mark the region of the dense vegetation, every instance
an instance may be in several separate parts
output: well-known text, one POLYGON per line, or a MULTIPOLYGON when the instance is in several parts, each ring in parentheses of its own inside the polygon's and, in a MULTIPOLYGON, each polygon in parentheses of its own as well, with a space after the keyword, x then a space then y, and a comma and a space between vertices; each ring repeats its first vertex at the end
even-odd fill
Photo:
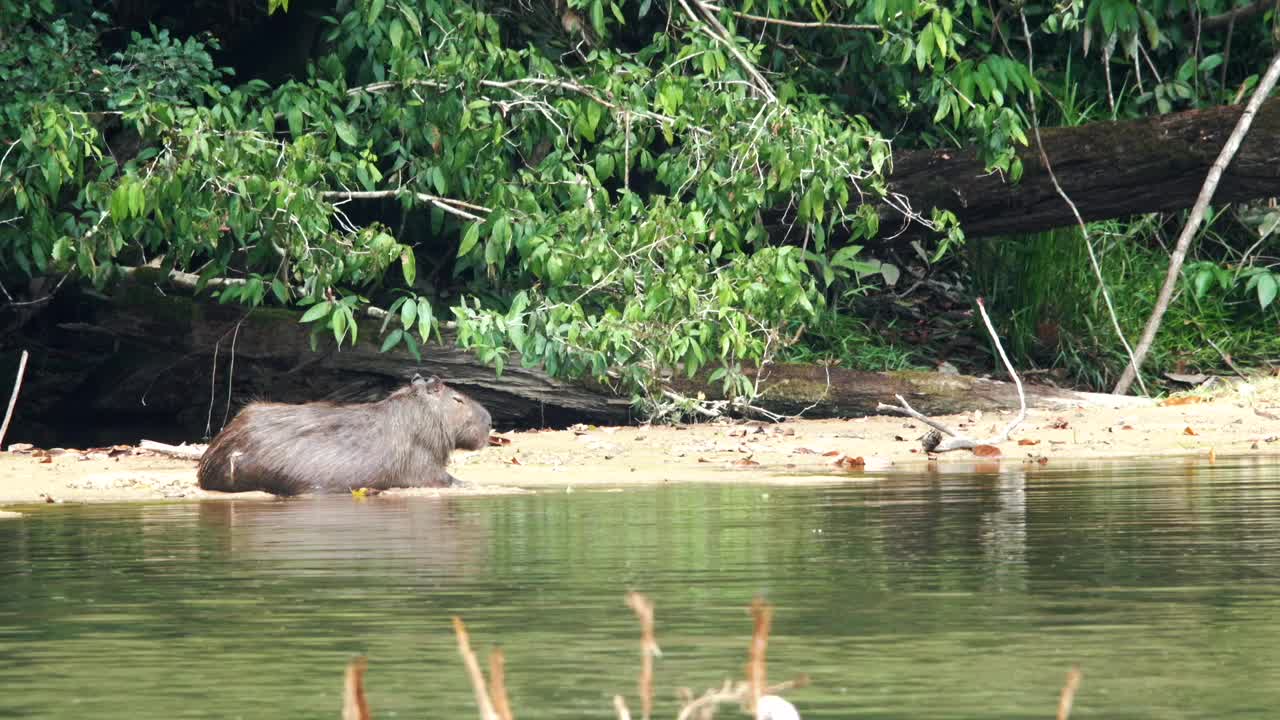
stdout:
MULTIPOLYGON (((748 0, 735 8, 694 0, 391 1, 195 2, 177 11, 164 3, 0 2, 0 279, 45 275, 103 289, 149 262, 226 303, 302 305, 304 320, 339 343, 373 342, 415 353, 452 320, 457 341, 500 371, 512 352, 558 376, 594 375, 651 400, 664 372, 709 370, 730 389, 750 394, 745 365, 780 359, 832 361, 880 370, 927 362, 971 327, 937 310, 989 292, 1023 364, 1063 367, 1077 379, 1101 385, 1123 362, 1076 229, 1042 237, 968 242, 952 216, 885 193, 894 150, 978 146, 993 172, 1020 176, 1014 146, 1029 142, 1033 94, 1041 125, 1069 125, 1234 102, 1248 92, 1274 48, 1275 15, 1269 3, 1102 0, 1021 6, 961 0, 748 0), (907 245, 882 232, 877 204, 916 216, 935 229, 932 241, 907 245), (382 317, 380 338, 358 335, 358 318, 382 317), (1223 13, 1246 9, 1228 26, 1223 13)), ((1156 353, 1160 369, 1217 367, 1222 353, 1245 363, 1277 355, 1275 210, 1262 205, 1215 215, 1156 353)), ((1092 227, 1107 281, 1123 303, 1122 327, 1136 335, 1167 262, 1163 242, 1178 230, 1177 218, 1149 217, 1092 227)))

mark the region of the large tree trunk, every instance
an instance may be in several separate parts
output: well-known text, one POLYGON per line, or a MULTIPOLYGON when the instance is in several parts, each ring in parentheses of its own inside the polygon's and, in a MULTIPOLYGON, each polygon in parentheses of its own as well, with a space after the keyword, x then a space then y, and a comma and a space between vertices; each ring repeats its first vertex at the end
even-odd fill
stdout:
MULTIPOLYGON (((1208 171, 1244 109, 1242 105, 1204 109, 1121 122, 1101 122, 1070 128, 1046 128, 1041 131, 1044 147, 1058 180, 1086 221, 1191 207, 1208 171)), ((1076 224, 1072 212, 1055 190, 1034 146, 1019 150, 1025 173, 1017 185, 998 174, 987 174, 973 151, 944 150, 895 153, 890 189, 906 197, 914 209, 928 216, 929 208, 938 207, 954 211, 968 237, 1034 232, 1076 224)), ((1280 101, 1279 97, 1264 103, 1239 151, 1218 185, 1216 203, 1280 196, 1280 101)), ((882 210, 882 233, 889 237, 903 230, 901 213, 887 208, 882 210)), ((904 229, 907 236, 925 233, 924 226, 913 224, 904 229)))
MULTIPOLYGON (((287 402, 373 400, 405 382, 414 372, 437 374, 489 407, 499 428, 563 426, 576 422, 625 423, 632 420, 630 402, 588 382, 574 383, 552 379, 539 370, 522 368, 516 357, 501 378, 454 345, 454 338, 445 334, 445 344, 424 347, 420 363, 402 349, 380 354, 376 341, 377 323, 362 322, 360 345, 336 350, 326 330, 316 351, 311 350, 309 326, 299 325, 297 312, 213 304, 133 286, 110 301, 66 293, 28 326, 26 337, 5 343, 11 350, 0 357, 0 372, 11 377, 6 366, 18 347, 29 347, 33 354, 9 440, 84 446, 149 438, 169 442, 200 439, 215 432, 249 400, 266 399, 287 402)), ((900 392, 921 411, 930 413, 1017 408, 1017 397, 1012 384, 931 372, 875 373, 792 365, 769 367, 760 405, 782 414, 807 410, 806 417, 863 415, 875 412, 875 404, 900 392)), ((1042 404, 1134 401, 1031 386, 1028 400, 1042 404)), ((677 383, 679 391, 716 396, 716 388, 698 380, 677 383)))

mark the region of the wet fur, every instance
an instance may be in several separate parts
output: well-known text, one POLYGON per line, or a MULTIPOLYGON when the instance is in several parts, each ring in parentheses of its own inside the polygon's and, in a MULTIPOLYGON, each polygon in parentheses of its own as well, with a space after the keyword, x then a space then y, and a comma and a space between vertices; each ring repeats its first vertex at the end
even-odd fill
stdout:
POLYGON ((260 490, 280 495, 345 492, 363 487, 382 490, 393 487, 444 487, 459 483, 445 468, 453 448, 476 450, 486 447, 491 426, 490 414, 471 398, 443 384, 438 378, 424 379, 416 375, 410 385, 377 402, 345 404, 319 402, 299 405, 259 402, 248 404, 212 442, 201 459, 197 475, 201 489, 231 492, 260 490))

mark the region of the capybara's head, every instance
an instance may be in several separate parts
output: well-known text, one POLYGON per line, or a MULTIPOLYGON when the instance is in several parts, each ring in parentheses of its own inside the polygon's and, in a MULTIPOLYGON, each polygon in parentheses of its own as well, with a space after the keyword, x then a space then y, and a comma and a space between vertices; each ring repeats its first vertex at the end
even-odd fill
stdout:
POLYGON ((434 401, 440 410, 442 423, 447 433, 451 433, 454 448, 469 450, 479 450, 487 446, 491 428, 491 415, 485 408, 468 396, 444 384, 436 375, 425 378, 415 373, 411 385, 414 392, 427 399, 434 401))

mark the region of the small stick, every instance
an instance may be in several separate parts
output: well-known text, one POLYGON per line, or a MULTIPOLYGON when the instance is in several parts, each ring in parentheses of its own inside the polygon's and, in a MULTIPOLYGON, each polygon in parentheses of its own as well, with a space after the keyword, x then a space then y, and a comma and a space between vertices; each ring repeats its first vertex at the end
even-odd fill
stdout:
POLYGON ((1074 667, 1068 672, 1065 684, 1061 692, 1058 708, 1057 716, 1057 720, 1068 720, 1072 708, 1074 697, 1082 679, 1082 675, 1078 667, 1074 667))
POLYGON ((168 456, 185 459, 200 460, 208 445, 193 445, 189 446, 183 445, 175 446, 146 439, 142 439, 139 444, 139 448, 145 450, 168 456))
POLYGON ((627 604, 636 614, 641 624, 642 635, 641 640, 642 666, 638 686, 641 702, 643 720, 649 720, 652 710, 653 688, 653 658, 661 653, 655 639, 653 602, 642 594, 633 591, 628 593, 626 600, 627 604))
POLYGON ((505 659, 501 649, 496 648, 490 652, 490 694, 492 703, 497 714, 502 720, 514 720, 510 707, 508 695, 505 686, 505 659))
POLYGON ((1018 414, 1005 428, 1001 434, 984 440, 977 440, 957 433, 944 424, 927 417, 910 406, 902 395, 894 395, 900 404, 896 406, 881 403, 877 404, 877 410, 911 417, 951 437, 935 444, 926 440, 925 451, 938 453, 961 449, 972 449, 979 445, 994 445, 1007 441, 1014 429, 1025 420, 1027 409, 1024 388, 1007 355, 987 313, 982 298, 978 298, 977 303, 981 317, 997 349, 999 355, 1016 386, 1020 402, 1020 409, 1018 414))
POLYGON ((771 623, 773 608, 761 598, 757 597, 752 603, 751 610, 754 621, 753 634, 749 652, 749 660, 747 668, 747 676, 749 684, 749 691, 746 710, 754 716, 757 712, 760 698, 764 695, 767 682, 766 652, 771 623))
POLYGON ((21 355, 17 374, 3 423, 0 427, 0 452, 4 447, 3 442, 8 430, 15 407, 17 398, 22 384, 28 359, 28 352, 24 349, 21 355))
POLYGON ((460 617, 454 616, 452 620, 458 642, 459 652, 466 666, 474 692, 481 720, 500 720, 493 707, 486 689, 486 683, 478 661, 470 646, 469 639, 464 623, 460 617))
POLYGON ((367 667, 367 657, 359 656, 349 663, 345 672, 343 709, 342 716, 343 720, 370 720, 371 715, 366 698, 363 685, 363 676, 367 667))

